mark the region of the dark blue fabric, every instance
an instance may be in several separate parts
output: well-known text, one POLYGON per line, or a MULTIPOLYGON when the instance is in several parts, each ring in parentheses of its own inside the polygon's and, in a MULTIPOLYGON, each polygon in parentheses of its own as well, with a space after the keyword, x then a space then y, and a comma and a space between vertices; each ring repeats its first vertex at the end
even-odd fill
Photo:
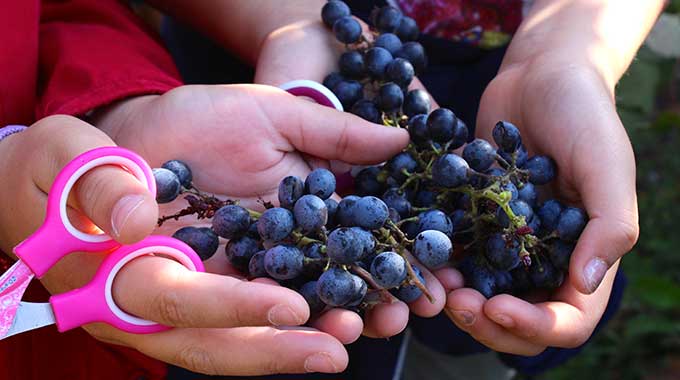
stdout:
MULTIPOLYGON (((482 50, 446 40, 423 36, 420 41, 428 52, 429 66, 420 79, 441 106, 450 108, 472 129, 475 124, 477 109, 484 89, 496 74, 505 52, 504 48, 492 50, 482 50)), ((254 70, 227 53, 195 31, 171 19, 165 19, 162 30, 162 36, 174 58, 186 83, 192 84, 252 83, 254 70)), ((278 376, 260 377, 256 379, 369 379, 374 380, 391 379, 399 350, 402 335, 387 340, 379 340, 364 338, 349 346, 350 354, 350 367, 340 375, 278 376)), ((466 333, 460 330, 442 313, 434 318, 426 319, 413 316, 410 325, 415 338, 437 351, 452 355, 464 355, 488 351, 486 347, 478 343, 466 333)), ((500 358, 508 365, 527 375, 534 375, 559 365, 578 353, 582 348, 562 349, 550 348, 536 357, 499 354, 500 358)), ((625 276, 619 271, 608 306, 596 332, 608 321, 618 309, 626 282, 625 276)), ((370 1, 348 1, 353 8, 354 14, 365 19, 375 3, 370 1)), ((168 380, 185 380, 205 377, 177 368, 171 368, 168 380)))

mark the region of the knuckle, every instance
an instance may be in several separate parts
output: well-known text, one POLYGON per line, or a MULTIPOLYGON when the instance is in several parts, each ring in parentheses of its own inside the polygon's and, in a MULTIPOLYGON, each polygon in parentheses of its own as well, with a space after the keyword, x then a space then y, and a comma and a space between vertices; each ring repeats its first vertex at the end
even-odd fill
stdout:
POLYGON ((337 144, 338 158, 346 157, 350 147, 350 127, 349 122, 346 121, 343 125, 337 144))
POLYGON ((158 316, 161 322, 172 326, 179 327, 191 325, 191 321, 181 298, 177 292, 171 290, 167 290, 159 293, 154 302, 152 308, 158 316))
POLYGON ((621 237, 625 244, 627 250, 631 249, 636 243, 639 237, 639 224, 635 222, 627 221, 619 221, 619 233, 621 237))
POLYGON ((219 375, 219 369, 211 353, 205 348, 194 345, 189 346, 185 347, 178 352, 175 361, 177 365, 183 368, 208 375, 219 375))

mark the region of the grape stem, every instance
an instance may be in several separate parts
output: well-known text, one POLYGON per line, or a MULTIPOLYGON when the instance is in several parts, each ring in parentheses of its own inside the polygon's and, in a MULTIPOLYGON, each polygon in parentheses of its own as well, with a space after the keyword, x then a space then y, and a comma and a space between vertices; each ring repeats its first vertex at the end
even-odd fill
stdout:
POLYGON ((369 286, 374 289, 379 290, 384 301, 390 303, 395 303, 395 298, 387 290, 379 286, 375 281, 370 273, 361 267, 353 263, 350 268, 352 272, 361 278, 366 281, 369 286))
POLYGON ((402 256, 404 259, 410 283, 419 288, 427 298, 430 303, 434 304, 435 300, 434 296, 429 291, 425 285, 420 280, 413 269, 408 257, 406 257, 404 243, 410 245, 414 242, 408 239, 400 229, 389 219, 386 224, 389 230, 395 233, 399 237, 401 242, 397 242, 390 234, 389 239, 390 243, 394 246, 398 254, 402 256))

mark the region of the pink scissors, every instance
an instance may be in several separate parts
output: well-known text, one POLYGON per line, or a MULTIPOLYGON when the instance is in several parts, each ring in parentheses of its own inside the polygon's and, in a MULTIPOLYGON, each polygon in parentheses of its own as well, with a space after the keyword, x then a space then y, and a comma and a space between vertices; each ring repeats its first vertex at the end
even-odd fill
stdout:
POLYGON ((0 340, 10 336, 56 323, 58 330, 62 332, 93 322, 105 322, 123 331, 140 334, 165 331, 168 327, 136 317, 125 312, 115 303, 111 291, 114 278, 123 266, 138 257, 155 253, 171 257, 192 271, 205 271, 201 260, 191 248, 179 240, 164 236, 151 236, 133 245, 122 245, 105 234, 91 234, 82 232, 72 225, 67 215, 67 201, 69 193, 78 179, 91 169, 103 165, 118 165, 132 174, 154 194, 157 188, 150 168, 144 160, 133 152, 117 147, 102 147, 83 153, 68 164, 55 179, 48 196, 46 217, 42 226, 33 234, 13 249, 14 253, 21 259, 0 277, 0 340), (30 303, 20 301, 33 276, 40 278, 62 258, 71 252, 109 252, 91 282, 83 287, 66 293, 52 296, 48 303, 30 303))

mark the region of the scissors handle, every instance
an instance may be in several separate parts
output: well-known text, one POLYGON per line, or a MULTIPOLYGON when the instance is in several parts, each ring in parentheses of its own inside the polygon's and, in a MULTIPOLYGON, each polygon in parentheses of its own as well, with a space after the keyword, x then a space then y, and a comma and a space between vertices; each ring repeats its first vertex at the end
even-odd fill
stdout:
POLYGON ((278 86, 282 89, 296 96, 302 96, 310 98, 319 104, 336 109, 340 111, 344 111, 342 104, 332 91, 320 83, 310 80, 294 80, 278 86))
POLYGON ((71 190, 79 178, 92 169, 104 165, 117 165, 128 171, 147 187, 152 194, 156 194, 156 185, 151 169, 144 159, 129 150, 117 147, 103 147, 91 150, 80 155, 65 166, 55 179, 48 196, 46 217, 43 224, 34 234, 14 248, 14 253, 40 278, 57 262, 64 256, 76 251, 97 252, 109 251, 121 245, 106 234, 91 234, 83 232, 74 227, 67 216, 67 200, 71 190))
POLYGON ((168 327, 136 317, 125 312, 115 303, 112 293, 113 282, 120 269, 134 259, 144 255, 159 254, 173 258, 192 271, 204 272, 203 262, 189 246, 178 240, 167 236, 151 236, 137 243, 120 247, 106 257, 92 281, 83 287, 63 294, 51 296, 50 301, 55 317, 58 330, 62 332, 94 322, 103 322, 113 326, 123 331, 138 334, 154 333, 170 329, 168 327))

